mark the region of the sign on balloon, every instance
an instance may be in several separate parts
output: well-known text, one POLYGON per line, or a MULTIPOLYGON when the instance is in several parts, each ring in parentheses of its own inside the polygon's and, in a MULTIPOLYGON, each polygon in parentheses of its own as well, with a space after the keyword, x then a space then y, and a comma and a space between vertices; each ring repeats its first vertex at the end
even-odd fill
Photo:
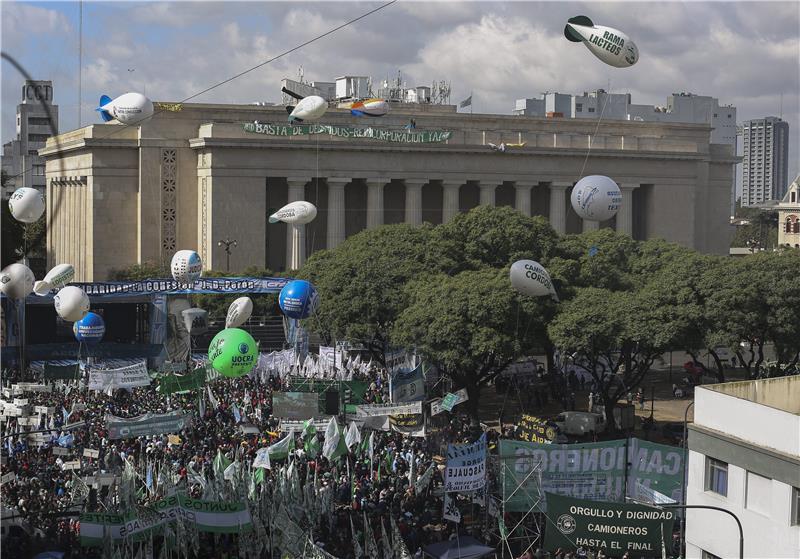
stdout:
POLYGON ((578 216, 589 221, 606 221, 615 216, 622 203, 622 196, 618 185, 609 177, 598 175, 592 175, 582 178, 573 188, 571 196, 571 204, 578 216))

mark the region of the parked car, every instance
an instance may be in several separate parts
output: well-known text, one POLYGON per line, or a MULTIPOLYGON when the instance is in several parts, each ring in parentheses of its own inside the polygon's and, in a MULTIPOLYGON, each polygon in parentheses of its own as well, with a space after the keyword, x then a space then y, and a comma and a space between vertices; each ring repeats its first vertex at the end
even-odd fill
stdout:
POLYGON ((561 432, 567 435, 589 435, 602 432, 606 427, 606 422, 601 414, 586 412, 566 411, 561 413, 554 419, 554 423, 558 426, 561 432))

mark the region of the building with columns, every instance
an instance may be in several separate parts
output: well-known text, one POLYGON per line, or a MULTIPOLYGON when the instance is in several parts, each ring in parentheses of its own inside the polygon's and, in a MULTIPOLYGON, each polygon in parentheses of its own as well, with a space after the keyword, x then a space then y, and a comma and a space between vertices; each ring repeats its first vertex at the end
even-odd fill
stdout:
POLYGON ((443 223, 480 204, 512 206, 527 215, 543 215, 561 235, 608 226, 639 239, 661 237, 707 253, 726 254, 731 233, 727 203, 736 157, 729 146, 710 143, 711 126, 703 124, 575 120, 481 114, 457 114, 454 106, 402 105, 381 119, 358 119, 345 110, 330 109, 319 123, 360 131, 351 135, 331 131, 293 136, 283 108, 245 105, 185 104, 178 110, 162 110, 139 126, 95 124, 51 138, 41 153, 47 160, 48 266, 67 261, 75 266, 77 281, 99 281, 108 278, 109 271, 148 261, 167 264, 177 249, 196 249, 207 268, 225 269, 225 250, 216 244, 221 239, 238 239, 238 246, 231 252, 231 270, 262 266, 276 271, 298 268, 313 251, 334 248, 348 237, 364 229, 391 223, 443 223), (583 222, 572 209, 569 200, 572 187, 583 175, 600 174, 612 177, 622 188, 623 206, 615 218, 605 223, 583 222), (298 227, 268 223, 267 216, 288 202, 303 199, 316 204, 319 216, 310 224, 298 227), (526 143, 500 154, 486 146, 501 143, 526 143), (394 136, 368 137, 361 129, 371 127, 394 136), (405 129, 413 117, 416 129, 405 129), (435 138, 420 141, 424 134, 435 138))

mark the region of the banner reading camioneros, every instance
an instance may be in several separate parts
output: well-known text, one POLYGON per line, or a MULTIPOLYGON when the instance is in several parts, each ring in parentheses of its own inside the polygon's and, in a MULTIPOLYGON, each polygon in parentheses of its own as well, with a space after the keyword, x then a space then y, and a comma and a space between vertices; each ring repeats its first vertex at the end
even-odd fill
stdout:
POLYGON ((97 390, 104 391, 109 389, 130 388, 149 385, 151 380, 147 369, 146 362, 143 361, 134 365, 111 370, 90 370, 88 390, 97 390))
POLYGON ((486 433, 483 433, 475 443, 456 445, 448 445, 446 469, 445 474, 445 492, 463 492, 474 491, 484 487, 486 479, 486 454, 487 450, 486 433))
POLYGON ((628 477, 629 492, 625 490, 625 475, 626 451, 625 440, 570 445, 542 444, 511 440, 500 440, 500 451, 503 467, 504 493, 508 499, 505 509, 513 511, 526 511, 535 506, 542 511, 547 510, 546 503, 539 494, 537 474, 529 475, 536 464, 541 464, 541 491, 592 500, 619 501, 623 495, 632 495, 637 482, 679 501, 681 484, 683 479, 684 453, 682 449, 631 438, 627 449, 628 461, 632 464, 628 477))
POLYGON ((164 414, 146 414, 133 418, 127 419, 116 417, 110 414, 106 415, 106 423, 109 434, 109 438, 113 440, 118 439, 178 432, 188 426, 191 420, 191 416, 180 411, 174 411, 164 414))
POLYGON ((675 517, 673 510, 664 510, 649 506, 607 502, 580 500, 549 493, 547 497, 549 511, 548 516, 551 521, 547 524, 545 535, 545 549, 550 550, 575 548, 582 546, 602 549, 608 556, 619 556, 626 552, 634 556, 644 555, 650 557, 661 555, 662 537, 671 544, 673 525, 675 517))
POLYGON ((373 127, 359 127, 317 124, 305 124, 301 125, 291 124, 255 123, 244 123, 243 128, 245 132, 284 137, 323 134, 341 138, 350 139, 362 138, 397 143, 437 143, 444 142, 452 138, 452 131, 438 130, 402 130, 373 127))
POLYGON ((134 509, 123 514, 85 513, 80 515, 80 530, 81 544, 85 546, 99 546, 103 544, 104 530, 107 530, 113 540, 130 538, 134 541, 144 539, 150 532, 168 522, 180 517, 196 524, 198 531, 218 533, 240 533, 252 531, 251 514, 243 502, 216 502, 194 499, 181 493, 156 501, 150 508, 154 510, 153 514, 142 518, 134 509))

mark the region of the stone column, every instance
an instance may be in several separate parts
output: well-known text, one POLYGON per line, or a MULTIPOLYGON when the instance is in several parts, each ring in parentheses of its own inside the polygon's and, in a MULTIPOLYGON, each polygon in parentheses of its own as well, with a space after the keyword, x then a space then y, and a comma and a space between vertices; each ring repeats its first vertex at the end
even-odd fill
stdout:
MULTIPOLYGON (((292 269, 299 269, 304 264, 306 252, 305 247, 305 225, 293 225, 288 225, 289 229, 287 236, 287 249, 286 266, 287 270, 292 269)), ((287 203, 305 199, 305 185, 309 182, 308 178, 287 178, 287 203)))
POLYGON ((497 185, 489 184, 485 184, 479 183, 479 205, 486 205, 495 206, 495 196, 497 185))
POLYGON ((584 232, 598 230, 600 227, 600 222, 583 219, 582 222, 582 231, 584 232))
POLYGON ((345 221, 346 217, 345 206, 345 185, 352 181, 348 178, 334 178, 330 177, 326 179, 328 188, 328 205, 327 228, 327 247, 329 250, 337 247, 345 238, 345 221))
POLYGON ((515 198, 515 209, 516 209, 526 216, 531 216, 532 213, 531 208, 531 191, 533 187, 533 183, 525 183, 518 181, 515 184, 516 197, 515 198))
POLYGON ((417 226, 422 224, 422 186, 428 182, 426 179, 405 179, 405 223, 417 226))
POLYGON ((382 178, 366 178, 367 194, 367 222, 366 229, 373 229, 384 224, 384 188, 390 179, 382 178))
POLYGON ((442 181, 443 195, 443 200, 442 223, 447 223, 459 213, 459 190, 465 181, 448 179, 442 181))
POLYGON ((549 185, 550 191, 550 224, 557 233, 562 235, 566 233, 566 190, 572 186, 572 183, 566 182, 554 182, 549 185))
POLYGON ((632 202, 632 193, 634 189, 638 188, 638 185, 626 184, 628 185, 619 185, 622 195, 622 201, 621 206, 616 215, 616 231, 623 234, 632 235, 632 217, 633 213, 632 202))

